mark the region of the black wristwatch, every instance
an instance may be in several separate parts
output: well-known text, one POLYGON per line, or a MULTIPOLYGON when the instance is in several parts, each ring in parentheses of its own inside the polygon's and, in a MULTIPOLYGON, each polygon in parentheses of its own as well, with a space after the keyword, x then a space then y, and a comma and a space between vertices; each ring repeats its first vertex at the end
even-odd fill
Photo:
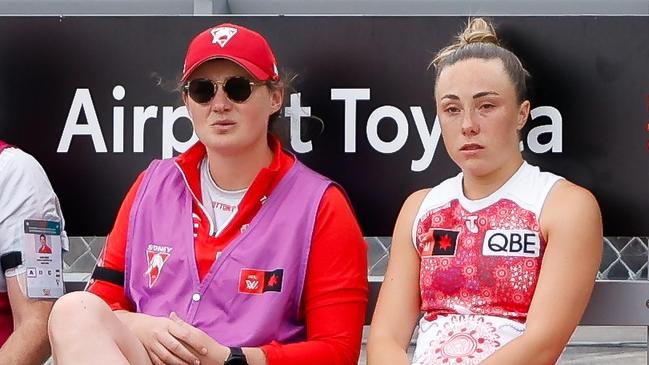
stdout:
POLYGON ((241 348, 242 347, 229 347, 230 351, 230 354, 225 361, 224 365, 248 365, 247 359, 246 358, 241 348))

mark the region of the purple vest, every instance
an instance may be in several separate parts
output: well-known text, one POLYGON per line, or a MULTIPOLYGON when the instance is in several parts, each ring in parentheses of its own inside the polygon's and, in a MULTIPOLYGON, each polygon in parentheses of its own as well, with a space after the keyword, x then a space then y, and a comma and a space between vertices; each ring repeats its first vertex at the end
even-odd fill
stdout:
POLYGON ((306 336, 304 322, 299 314, 308 257, 319 203, 330 181, 309 169, 297 160, 268 197, 258 213, 238 237, 228 244, 202 281, 199 281, 194 249, 192 210, 192 195, 181 170, 172 159, 152 162, 145 174, 131 208, 126 253, 125 276, 125 292, 138 312, 159 316, 168 316, 172 310, 187 322, 204 331, 220 343, 227 346, 262 346, 274 340, 284 343, 303 341, 306 336))

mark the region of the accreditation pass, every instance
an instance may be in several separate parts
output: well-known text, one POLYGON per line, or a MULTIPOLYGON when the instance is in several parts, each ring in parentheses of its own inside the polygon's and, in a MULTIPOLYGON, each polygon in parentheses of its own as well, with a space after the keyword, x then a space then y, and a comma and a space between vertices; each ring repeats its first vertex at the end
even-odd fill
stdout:
POLYGON ((64 293, 64 288, 62 270, 61 223, 56 221, 28 219, 24 221, 24 238, 23 263, 26 269, 26 278, 27 296, 30 298, 56 298, 61 297, 64 293))

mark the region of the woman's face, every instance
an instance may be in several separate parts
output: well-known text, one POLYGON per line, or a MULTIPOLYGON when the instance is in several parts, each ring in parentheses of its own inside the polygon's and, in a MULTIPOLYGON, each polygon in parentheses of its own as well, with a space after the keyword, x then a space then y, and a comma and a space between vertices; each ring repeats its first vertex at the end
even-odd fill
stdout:
POLYGON ((478 176, 485 176, 520 160, 518 132, 526 122, 530 106, 529 101, 518 102, 513 84, 499 59, 484 60, 480 59, 467 59, 446 67, 441 71, 436 84, 435 97, 444 143, 450 158, 467 174, 478 176))
MULTIPOLYGON (((215 96, 209 101, 205 103, 199 103, 193 100, 187 93, 183 91, 183 100, 188 110, 196 133, 200 141, 210 150, 227 155, 235 154, 258 147, 260 143, 267 144, 267 132, 269 116, 279 110, 282 104, 282 92, 278 90, 271 90, 265 85, 253 86, 252 93, 248 99, 241 103, 236 103, 229 99, 223 89, 224 84, 220 83, 215 96)), ((205 78, 215 81, 224 81, 231 76, 242 76, 260 84, 244 69, 234 62, 222 58, 204 63, 191 74, 187 80, 205 78)))

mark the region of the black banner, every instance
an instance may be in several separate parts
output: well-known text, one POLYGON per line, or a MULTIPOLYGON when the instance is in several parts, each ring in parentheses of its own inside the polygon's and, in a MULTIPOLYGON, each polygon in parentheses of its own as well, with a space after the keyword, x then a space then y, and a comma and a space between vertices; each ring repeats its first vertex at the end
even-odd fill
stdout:
MULTIPOLYGON (((266 35, 276 54, 281 69, 298 75, 287 101, 287 116, 280 126, 287 146, 307 165, 339 182, 348 192, 366 235, 390 235, 400 206, 410 192, 434 185, 459 171, 448 157, 440 139, 432 94, 434 73, 427 67, 435 52, 447 44, 466 22, 464 17, 0 17, 0 138, 17 145, 35 156, 44 166, 60 198, 70 235, 104 235, 109 231, 122 198, 140 171, 154 158, 168 157, 189 146, 193 132, 176 88, 186 47, 193 35, 210 26, 229 20, 252 28, 266 35), (322 134, 320 122, 308 114, 324 121, 322 134)), ((649 16, 627 17, 498 17, 494 19, 502 39, 521 59, 531 74, 532 115, 522 136, 526 160, 593 190, 602 207, 606 235, 649 235, 649 168, 649 16)))

